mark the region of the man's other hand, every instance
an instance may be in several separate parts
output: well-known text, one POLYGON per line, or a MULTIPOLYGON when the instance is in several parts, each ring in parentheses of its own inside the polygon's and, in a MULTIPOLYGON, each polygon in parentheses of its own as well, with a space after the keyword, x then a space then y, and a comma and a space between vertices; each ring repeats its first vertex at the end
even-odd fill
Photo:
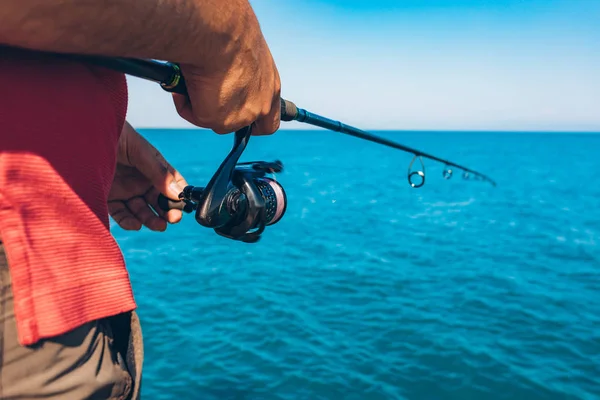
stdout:
POLYGON ((188 185, 183 176, 168 163, 159 151, 137 132, 130 124, 126 122, 120 137, 115 175, 108 199, 108 206, 111 217, 125 230, 140 230, 142 225, 154 231, 164 231, 167 227, 167 222, 173 224, 179 222, 182 217, 182 210, 171 210, 165 213, 158 205, 158 197, 160 193, 173 200, 178 200, 179 193, 188 185))

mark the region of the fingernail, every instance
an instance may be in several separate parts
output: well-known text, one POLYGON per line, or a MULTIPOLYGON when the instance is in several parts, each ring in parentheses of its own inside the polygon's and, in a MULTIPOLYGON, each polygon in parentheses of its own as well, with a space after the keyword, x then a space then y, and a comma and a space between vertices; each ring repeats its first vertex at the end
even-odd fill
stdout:
POLYGON ((183 190, 183 188, 175 181, 173 181, 169 186, 170 189, 175 197, 178 197, 179 195, 183 190))

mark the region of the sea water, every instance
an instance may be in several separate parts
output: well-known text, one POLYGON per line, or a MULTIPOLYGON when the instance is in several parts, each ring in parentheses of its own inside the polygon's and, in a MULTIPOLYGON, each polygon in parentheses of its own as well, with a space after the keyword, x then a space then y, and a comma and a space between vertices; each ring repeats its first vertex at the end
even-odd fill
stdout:
MULTIPOLYGON (((112 224, 112 231, 122 249, 128 265, 143 326, 145 353, 143 392, 147 399, 432 399, 587 399, 600 399, 600 134, 447 132, 381 132, 383 136, 489 174, 499 185, 462 180, 459 171, 449 181, 443 178, 443 165, 425 159, 426 185, 416 190, 409 186, 406 173, 413 155, 327 131, 281 131, 270 137, 253 137, 241 161, 281 159, 286 169, 279 177, 289 201, 284 219, 267 229, 259 243, 247 244, 226 239, 197 224, 191 214, 165 232, 126 232, 112 224)), ((230 149, 234 138, 200 130, 141 130, 192 185, 205 185, 230 149)))

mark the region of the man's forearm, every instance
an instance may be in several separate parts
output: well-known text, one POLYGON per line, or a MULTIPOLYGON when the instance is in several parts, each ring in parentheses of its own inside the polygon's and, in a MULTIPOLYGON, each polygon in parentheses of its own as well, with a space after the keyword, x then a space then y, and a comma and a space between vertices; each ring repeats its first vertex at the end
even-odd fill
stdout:
POLYGON ((0 9, 0 44, 44 51, 125 57, 152 58, 199 65, 210 62, 213 57, 227 57, 228 53, 233 55, 235 42, 243 39, 244 35, 261 34, 256 18, 247 0, 48 0, 3 0, 0 9))

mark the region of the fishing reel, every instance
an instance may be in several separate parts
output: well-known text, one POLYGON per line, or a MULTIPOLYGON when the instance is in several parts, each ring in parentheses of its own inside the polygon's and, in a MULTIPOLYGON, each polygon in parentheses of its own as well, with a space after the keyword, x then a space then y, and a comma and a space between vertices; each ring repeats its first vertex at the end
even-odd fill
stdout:
POLYGON ((235 132, 234 144, 232 149, 213 176, 206 187, 187 186, 179 196, 180 201, 173 201, 161 194, 157 202, 163 210, 179 209, 187 213, 195 212, 195 219, 201 225, 212 229, 221 236, 231 239, 249 243, 257 242, 266 227, 278 223, 285 213, 287 206, 287 199, 284 189, 276 180, 274 174, 283 171, 283 164, 279 161, 269 162, 264 161, 237 163, 246 146, 251 135, 251 125, 235 132))

